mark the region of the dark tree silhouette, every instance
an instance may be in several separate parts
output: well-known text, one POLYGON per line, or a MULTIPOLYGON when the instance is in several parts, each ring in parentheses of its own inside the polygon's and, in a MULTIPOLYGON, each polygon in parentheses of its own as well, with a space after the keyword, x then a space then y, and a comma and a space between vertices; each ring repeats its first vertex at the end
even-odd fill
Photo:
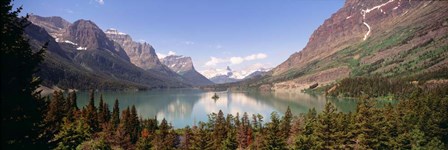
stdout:
POLYGON ((38 125, 42 119, 42 115, 39 110, 40 99, 39 92, 34 92, 41 81, 33 75, 38 71, 36 68, 43 59, 44 50, 46 46, 37 52, 33 52, 29 45, 28 40, 24 39, 24 28, 29 24, 26 18, 17 18, 22 8, 12 11, 12 5, 10 1, 5 0, 0 2, 0 28, 1 32, 0 36, 1 78, 1 93, 2 125, 1 129, 2 139, 2 149, 23 149, 36 148, 37 141, 37 137, 39 130, 38 125))

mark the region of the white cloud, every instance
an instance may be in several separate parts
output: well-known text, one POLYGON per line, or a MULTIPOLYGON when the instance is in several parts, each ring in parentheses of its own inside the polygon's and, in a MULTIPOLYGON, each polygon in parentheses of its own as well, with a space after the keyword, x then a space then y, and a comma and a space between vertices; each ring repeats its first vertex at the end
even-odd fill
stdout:
POLYGON ((162 59, 166 57, 167 56, 176 55, 176 52, 172 51, 169 51, 168 54, 158 53, 155 54, 157 55, 159 59, 162 59))
POLYGON ((262 53, 257 53, 259 54, 255 54, 249 55, 243 58, 243 57, 236 56, 228 58, 223 58, 211 57, 211 59, 205 63, 205 66, 214 66, 220 63, 224 63, 229 62, 232 64, 240 64, 244 62, 245 61, 249 61, 261 59, 264 59, 268 57, 266 54, 262 53))
POLYGON ((253 60, 259 59, 263 59, 267 57, 267 55, 263 53, 259 53, 257 54, 253 54, 245 57, 244 59, 248 61, 253 60))
POLYGON ((172 51, 169 51, 168 54, 168 56, 172 55, 176 55, 176 52, 172 51))
POLYGON ((243 62, 245 60, 241 57, 231 57, 230 60, 231 63, 234 64, 239 64, 243 62))
POLYGON ((219 58, 214 57, 210 57, 210 60, 205 63, 205 66, 215 66, 219 63, 227 62, 227 60, 219 58))
POLYGON ((156 53, 159 59, 162 59, 166 57, 167 55, 160 53, 156 53))
POLYGON ((183 43, 187 45, 191 45, 196 44, 194 42, 190 41, 184 41, 183 43))
POLYGON ((263 53, 259 53, 258 55, 257 53, 257 59, 262 59, 267 58, 267 55, 263 53))
POLYGON ((104 0, 95 0, 98 4, 103 5, 104 5, 104 0))

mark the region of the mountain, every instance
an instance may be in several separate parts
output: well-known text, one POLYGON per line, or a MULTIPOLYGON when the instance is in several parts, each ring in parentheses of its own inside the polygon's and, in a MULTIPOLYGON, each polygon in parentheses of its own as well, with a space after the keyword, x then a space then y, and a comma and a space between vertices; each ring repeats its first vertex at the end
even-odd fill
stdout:
POLYGON ((236 86, 281 91, 298 91, 318 82, 322 86, 347 77, 364 76, 381 76, 393 78, 412 78, 444 70, 448 71, 448 25, 448 3, 441 1, 414 1, 392 0, 371 1, 347 0, 343 7, 326 20, 314 31, 305 47, 300 51, 293 54, 285 61, 268 73, 263 78, 249 82, 241 83, 236 86))
POLYGON ((61 32, 68 27, 71 23, 62 18, 57 16, 47 17, 43 17, 36 15, 31 14, 30 16, 29 14, 28 20, 30 21, 34 24, 39 26, 45 29, 52 37, 56 38, 61 36, 61 32))
POLYGON ((268 71, 260 70, 260 71, 258 70, 254 72, 253 72, 242 79, 245 80, 251 79, 255 78, 259 78, 262 77, 268 73, 268 71))
POLYGON ((70 41, 74 43, 78 46, 77 50, 102 50, 111 52, 112 55, 117 55, 127 61, 131 61, 130 60, 125 51, 119 46, 114 43, 114 41, 110 40, 102 30, 93 22, 89 20, 85 20, 81 19, 81 20, 76 21, 64 30, 60 40, 66 41, 70 41))
POLYGON ((272 69, 273 68, 267 68, 262 64, 255 64, 244 68, 240 70, 232 70, 228 65, 226 69, 210 69, 202 71, 203 75, 208 78, 215 83, 221 84, 226 83, 231 83, 246 80, 256 76, 259 77, 264 76, 268 71, 272 69))
POLYGON ((149 44, 145 42, 143 43, 133 41, 130 35, 119 31, 115 29, 107 29, 105 32, 108 38, 114 41, 124 49, 127 56, 129 56, 131 63, 147 71, 152 72, 160 73, 161 75, 169 77, 178 80, 182 82, 187 82, 190 84, 187 80, 173 71, 168 67, 162 64, 157 56, 154 47, 149 44))
POLYGON ((225 71, 215 70, 218 72, 214 72, 215 74, 210 76, 209 78, 210 80, 211 81, 217 84, 230 83, 236 82, 241 80, 236 78, 235 77, 232 70, 231 70, 229 66, 228 65, 225 71))
POLYGON ((165 57, 160 61, 165 65, 169 67, 169 68, 185 78, 190 83, 191 83, 196 86, 208 85, 215 84, 195 70, 191 57, 180 56, 174 55, 170 55, 165 57))
POLYGON ((142 89, 155 88, 178 87, 188 87, 189 85, 184 82, 157 72, 152 72, 144 70, 131 63, 129 58, 121 46, 117 43, 109 39, 103 31, 91 21, 85 20, 79 20, 57 31, 51 31, 58 34, 49 35, 47 28, 53 24, 51 19, 38 19, 37 26, 33 23, 26 28, 25 32, 34 50, 40 48, 45 42, 49 42, 45 59, 41 66, 40 76, 43 80, 43 85, 50 87, 55 85, 64 88, 91 89, 89 88, 102 89, 142 89), (46 23, 42 22, 50 21, 46 23))
POLYGON ((133 41, 130 35, 127 34, 119 31, 115 29, 108 29, 104 32, 106 33, 107 37, 116 42, 125 50, 127 54, 130 58, 130 61, 137 66, 145 70, 155 69, 158 70, 163 70, 163 67, 164 68, 162 64, 159 60, 153 47, 153 46, 145 42, 143 43, 133 41))

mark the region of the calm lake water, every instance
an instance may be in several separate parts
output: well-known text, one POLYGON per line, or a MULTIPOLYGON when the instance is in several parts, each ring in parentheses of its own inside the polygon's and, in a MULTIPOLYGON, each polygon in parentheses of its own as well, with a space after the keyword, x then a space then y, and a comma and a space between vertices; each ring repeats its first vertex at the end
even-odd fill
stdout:
MULTIPOLYGON (((356 107, 356 101, 348 99, 328 99, 322 95, 312 95, 301 93, 263 93, 243 92, 210 92, 197 89, 169 89, 165 90, 137 91, 105 91, 95 92, 95 101, 98 106, 99 101, 99 97, 102 92, 104 101, 109 104, 111 111, 116 97, 119 101, 121 111, 129 106, 135 105, 139 116, 145 118, 152 118, 156 116, 160 121, 163 117, 176 128, 181 128, 188 125, 192 126, 200 121, 208 121, 207 115, 214 112, 216 113, 221 109, 225 114, 230 113, 234 115, 239 112, 241 117, 245 111, 251 116, 254 114, 260 114, 264 116, 264 121, 269 121, 270 114, 276 110, 281 116, 285 111, 289 105, 294 115, 308 112, 309 108, 314 108, 318 111, 322 110, 327 100, 333 102, 339 111, 345 112, 354 111, 356 107), (213 101, 212 96, 216 93, 220 98, 213 101)), ((82 107, 88 104, 89 95, 88 92, 78 92, 78 107, 82 107)))

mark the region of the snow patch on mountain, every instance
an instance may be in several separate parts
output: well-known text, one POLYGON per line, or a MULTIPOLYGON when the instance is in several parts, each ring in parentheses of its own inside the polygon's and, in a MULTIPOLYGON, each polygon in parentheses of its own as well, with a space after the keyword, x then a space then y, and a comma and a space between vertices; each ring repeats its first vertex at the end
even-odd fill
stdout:
POLYGON ((87 50, 87 47, 78 47, 77 50, 87 50))
POLYGON ((108 34, 123 35, 128 35, 126 33, 120 32, 116 29, 114 28, 110 28, 106 30, 105 33, 108 34))
MULTIPOLYGON (((78 44, 68 40, 65 40, 61 42, 66 43, 74 45, 78 45, 78 44)), ((59 39, 58 40, 59 42, 59 39)))
POLYGON ((370 12, 376 9, 379 9, 381 12, 382 13, 386 14, 386 12, 383 12, 383 10, 381 8, 386 5, 394 1, 395 0, 389 0, 389 1, 373 7, 371 8, 365 9, 361 9, 361 14, 363 17, 363 23, 368 29, 367 33, 364 36, 363 40, 366 40, 368 36, 369 36, 371 32, 371 28, 367 22, 366 21, 366 15, 370 12))

